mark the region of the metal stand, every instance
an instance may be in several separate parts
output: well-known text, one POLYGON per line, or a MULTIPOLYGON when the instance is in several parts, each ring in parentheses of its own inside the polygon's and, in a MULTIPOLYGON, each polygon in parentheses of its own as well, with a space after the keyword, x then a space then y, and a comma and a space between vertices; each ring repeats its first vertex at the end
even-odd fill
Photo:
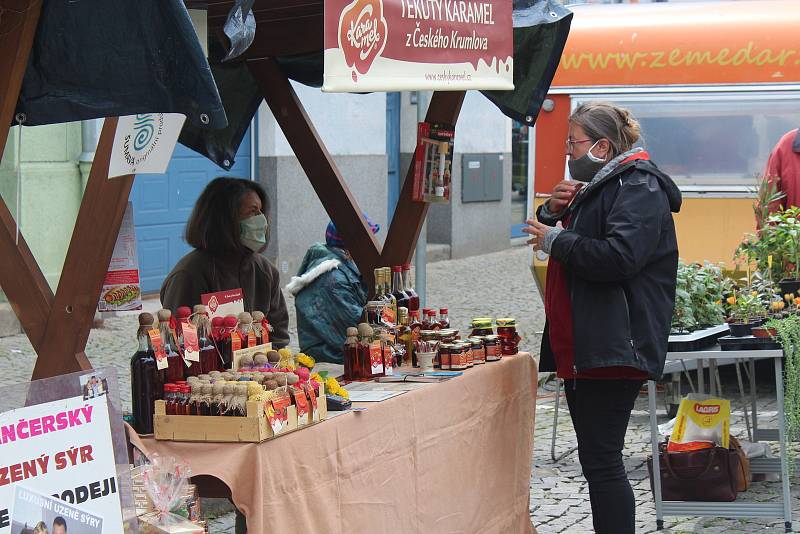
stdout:
MULTIPOLYGON (((780 458, 760 458, 751 460, 751 470, 755 473, 780 473, 782 483, 782 502, 763 503, 757 502, 700 502, 662 501, 658 445, 659 437, 656 415, 656 390, 654 381, 648 381, 648 401, 651 431, 651 447, 653 459, 653 490, 655 502, 657 529, 662 530, 664 516, 691 516, 741 518, 763 517, 767 518, 780 517, 784 519, 786 532, 792 532, 791 496, 788 472, 788 462, 783 399, 784 395, 782 361, 784 353, 780 350, 728 351, 716 350, 696 352, 668 353, 667 360, 693 360, 697 362, 699 392, 703 391, 702 376, 704 359, 709 360, 711 372, 710 389, 713 395, 719 384, 714 375, 718 360, 734 358, 736 360, 749 360, 753 425, 753 435, 757 441, 761 438, 778 441, 780 446, 780 458), (778 429, 759 430, 757 424, 754 363, 754 359, 773 359, 775 367, 777 414, 778 429)), ((740 382, 740 392, 744 400, 743 386, 740 382)))
POLYGON ((557 462, 577 450, 577 446, 571 448, 557 456, 556 455, 555 450, 557 433, 561 386, 563 382, 561 378, 556 378, 556 384, 554 410, 553 427, 551 439, 551 458, 553 462, 557 462))

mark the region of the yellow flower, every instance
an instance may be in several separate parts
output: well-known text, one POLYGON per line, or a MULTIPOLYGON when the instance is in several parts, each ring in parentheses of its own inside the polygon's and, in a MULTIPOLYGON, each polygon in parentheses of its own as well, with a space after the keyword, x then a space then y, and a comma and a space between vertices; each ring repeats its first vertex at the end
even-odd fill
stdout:
POLYGON ((770 303, 770 309, 774 311, 776 311, 780 310, 784 307, 784 303, 781 301, 774 301, 770 303))
POLYGON ((791 303, 794 298, 794 294, 792 293, 788 293, 784 295, 784 300, 789 303, 791 303))
POLYGON ((729 306, 730 305, 734 305, 736 302, 736 297, 734 296, 729 296, 726 300, 729 306))
POLYGON ((758 294, 758 292, 756 291, 751 291, 751 296, 757 296, 758 294))
POLYGON ((325 381, 325 391, 334 394, 335 391, 341 388, 341 387, 337 380, 333 377, 328 377, 325 381))
POLYGON ((308 368, 310 371, 315 365, 315 359, 303 353, 299 353, 296 358, 296 361, 298 365, 308 368))
POLYGON ((321 384, 325 383, 325 380, 323 379, 319 373, 313 373, 310 377, 309 379, 321 384))
POLYGON ((349 399, 349 392, 345 389, 340 387, 337 393, 336 394, 346 399, 349 399))

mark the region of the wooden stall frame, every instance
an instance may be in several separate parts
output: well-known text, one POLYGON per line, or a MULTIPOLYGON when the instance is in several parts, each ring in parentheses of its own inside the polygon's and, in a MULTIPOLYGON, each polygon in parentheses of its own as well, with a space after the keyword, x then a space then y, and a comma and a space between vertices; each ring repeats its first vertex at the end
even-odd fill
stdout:
MULTIPOLYGON (((39 379, 92 368, 84 352, 104 279, 134 179, 133 174, 108 180, 108 169, 117 119, 109 118, 105 122, 72 236, 57 291, 53 294, 23 236, 16 243, 16 224, 4 201, 0 197, 0 284, 38 356, 32 378, 39 379)), ((409 168, 385 243, 382 248, 370 231, 353 196, 284 72, 273 58, 260 54, 251 54, 248 65, 274 115, 331 219, 348 237, 349 247, 368 287, 373 287, 373 268, 380 266, 410 263, 429 205, 412 201, 413 161, 409 168)), ((9 25, 0 13, 0 159, 5 146, 32 45, 41 8, 41 0, 15 0, 27 7, 18 13, 19 23, 9 25)), ((425 120, 456 125, 466 92, 434 92, 425 120)))

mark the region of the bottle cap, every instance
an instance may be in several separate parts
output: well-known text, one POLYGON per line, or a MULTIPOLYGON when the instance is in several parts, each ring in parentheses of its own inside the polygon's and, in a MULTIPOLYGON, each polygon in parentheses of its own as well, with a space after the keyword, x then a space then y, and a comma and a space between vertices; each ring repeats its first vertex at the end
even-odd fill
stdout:
POLYGON ((211 322, 213 327, 219 327, 224 325, 224 318, 219 316, 217 316, 213 318, 211 322))
POLYGON ((224 326, 229 327, 236 327, 238 323, 237 317, 232 315, 231 315, 224 317, 224 326))
POLYGON ((405 263, 407 264, 403 264, 402 267, 403 270, 410 270, 411 268, 411 264, 409 263, 405 263))
POLYGON ((152 327, 154 323, 154 318, 152 314, 147 312, 139 314, 138 318, 140 326, 148 326, 152 327))
POLYGON ((205 305, 201 304, 198 304, 193 307, 193 313, 196 314, 203 314, 207 313, 207 310, 205 305))
POLYGON ((402 272, 402 266, 393 266, 391 269, 393 273, 397 273, 402 272))
POLYGON ((423 308, 422 311, 423 315, 427 316, 429 314, 430 310, 429 308, 423 308))
POLYGON ((440 314, 445 315, 449 314, 448 313, 448 309, 446 308, 441 308, 440 310, 440 314))
POLYGON ((186 306, 182 306, 177 308, 176 313, 178 319, 183 319, 187 318, 191 315, 192 311, 190 307, 186 306))
POLYGON ((162 322, 165 322, 170 320, 172 316, 172 312, 166 309, 162 309, 157 312, 158 319, 162 322))

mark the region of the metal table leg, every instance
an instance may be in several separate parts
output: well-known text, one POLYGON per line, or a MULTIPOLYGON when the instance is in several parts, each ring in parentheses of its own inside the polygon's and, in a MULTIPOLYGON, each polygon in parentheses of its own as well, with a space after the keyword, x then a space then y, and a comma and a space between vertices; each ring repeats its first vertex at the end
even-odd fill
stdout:
POLYGON ((663 513, 663 507, 661 487, 660 469, 658 445, 659 437, 656 414, 656 401, 657 395, 655 382, 649 379, 648 384, 648 399, 650 423, 651 441, 651 445, 653 480, 653 488, 655 504, 657 530, 662 530, 664 526, 663 513))
MULTIPOLYGON (((709 392, 712 397, 716 397, 718 394, 717 366, 715 359, 709 359, 709 392)), ((720 387, 719 393, 721 393, 721 389, 720 387)))
POLYGON ((750 385, 751 405, 753 436, 753 440, 757 442, 759 441, 758 421, 757 410, 757 396, 755 376, 755 360, 751 358, 748 362, 750 372, 749 375, 750 385))
POLYGON ((560 402, 560 395, 562 380, 556 377, 556 384, 554 408, 554 412, 553 427, 551 439, 551 458, 553 462, 557 462, 577 450, 577 447, 573 447, 557 456, 555 452, 557 432, 559 408, 560 402))
POLYGON ((742 376, 740 368, 740 360, 736 358, 735 363, 735 367, 736 371, 741 403, 744 415, 747 433, 749 441, 753 442, 753 435, 751 429, 748 413, 747 403, 745 394, 744 389, 742 376))
POLYGON ((780 451, 781 467, 782 491, 785 526, 785 532, 792 532, 791 492, 790 487, 787 444, 786 439, 786 432, 784 404, 783 366, 781 358, 774 358, 776 387, 776 394, 778 422, 778 427, 780 451))
POLYGON ((704 380, 704 368, 705 366, 704 359, 697 359, 697 378, 698 382, 697 387, 697 391, 700 395, 705 393, 704 380))

